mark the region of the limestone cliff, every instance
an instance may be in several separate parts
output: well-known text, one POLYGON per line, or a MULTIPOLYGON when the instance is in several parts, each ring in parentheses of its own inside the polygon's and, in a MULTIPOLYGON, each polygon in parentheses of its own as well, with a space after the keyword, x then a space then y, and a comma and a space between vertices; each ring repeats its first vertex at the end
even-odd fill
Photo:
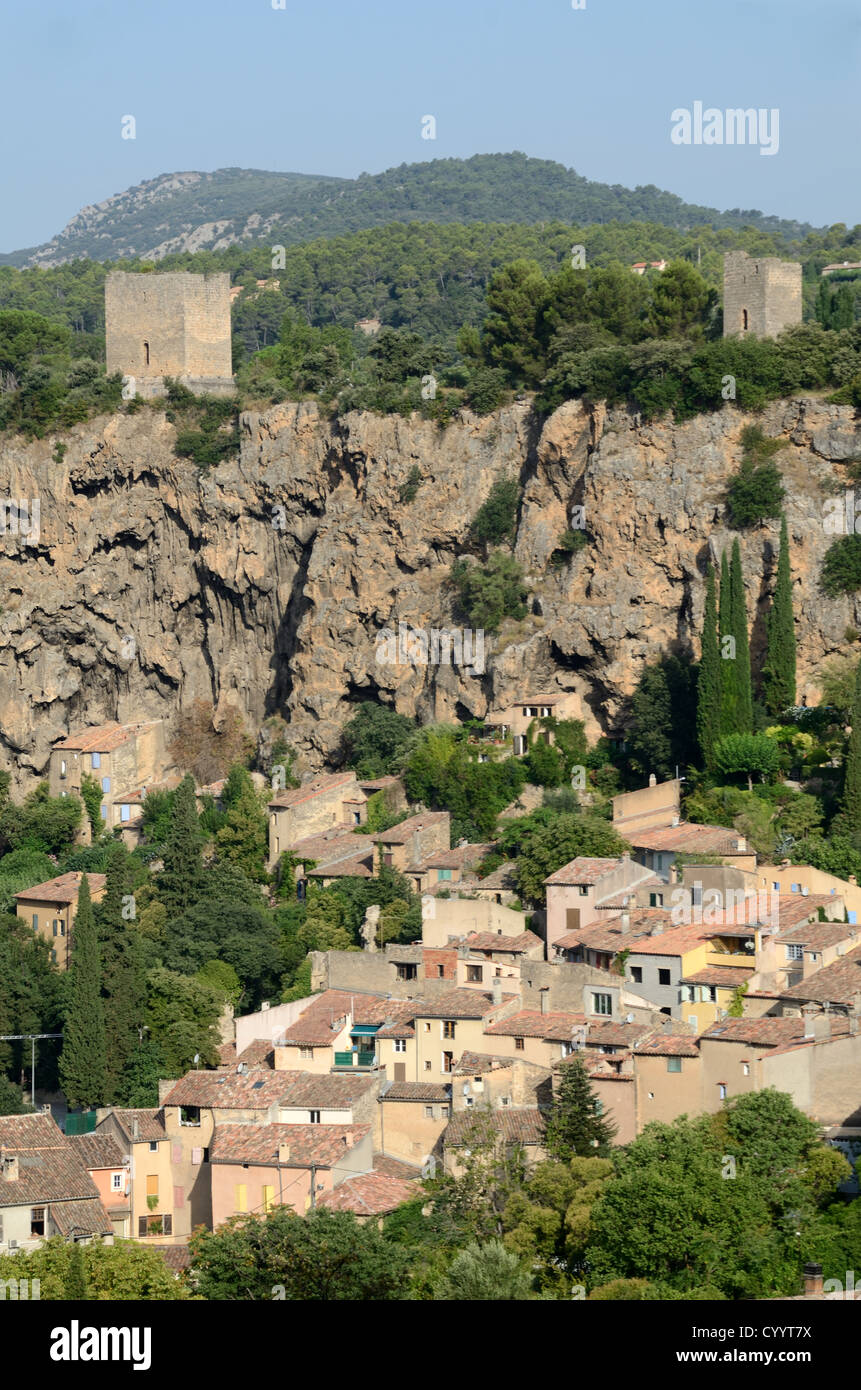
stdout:
MULTIPOLYGON (((730 407, 687 423, 640 426, 626 411, 590 412, 571 402, 539 426, 523 402, 481 419, 465 414, 445 429, 423 420, 355 414, 331 421, 307 402, 242 416, 240 457, 207 473, 172 457, 173 425, 151 408, 78 426, 67 436, 64 460, 55 462, 55 441, 4 440, 0 452, 0 495, 40 501, 40 536, 35 545, 7 532, 0 540, 0 733, 6 763, 23 786, 45 767, 50 746, 62 732, 104 720, 167 716, 195 697, 242 708, 252 726, 274 711, 286 715, 303 768, 318 767, 333 756, 350 701, 377 696, 423 721, 481 715, 518 697, 558 689, 575 691, 591 734, 619 728, 642 665, 669 647, 696 654, 708 550, 732 542, 723 524, 722 492, 740 457, 740 432, 749 418, 730 407), (483 675, 444 665, 380 664, 375 643, 382 628, 439 628, 454 623, 445 578, 471 519, 497 475, 514 472, 524 487, 515 548, 533 593, 531 616, 490 639, 483 675), (573 504, 585 505, 589 544, 559 569, 549 563, 573 504), (398 499, 413 466, 424 479, 412 504, 398 499)), ((854 411, 805 399, 775 403, 760 417, 764 430, 787 443, 778 459, 786 484, 799 649, 799 694, 813 696, 823 659, 847 647, 846 625, 861 627, 861 604, 825 600, 817 587, 821 559, 832 537, 823 530, 826 498, 844 485, 840 462, 860 452, 854 411)), ((743 535, 742 549, 755 655, 759 649, 776 558, 777 523, 743 535)))

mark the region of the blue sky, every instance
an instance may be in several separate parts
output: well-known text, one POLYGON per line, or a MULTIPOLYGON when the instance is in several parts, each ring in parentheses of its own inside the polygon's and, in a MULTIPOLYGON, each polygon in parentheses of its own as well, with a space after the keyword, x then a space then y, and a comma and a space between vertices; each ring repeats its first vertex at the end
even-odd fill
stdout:
POLYGON ((579 11, 567 0, 288 0, 280 11, 268 0, 37 0, 1 0, 5 61, 0 103, 0 155, 5 195, 0 203, 0 250, 8 252, 49 239, 81 208, 164 172, 236 166, 350 176, 416 160, 514 150, 558 161, 595 180, 626 185, 655 184, 693 202, 724 208, 750 208, 820 224, 861 222, 857 96, 861 85, 861 3, 857 0, 591 0, 579 11), (670 142, 671 112, 700 100, 707 107, 779 108, 780 151, 769 158, 755 147, 679 146, 670 142), (438 122, 435 141, 421 139, 421 117, 432 113, 438 122), (121 140, 121 117, 136 118, 137 139, 121 140))

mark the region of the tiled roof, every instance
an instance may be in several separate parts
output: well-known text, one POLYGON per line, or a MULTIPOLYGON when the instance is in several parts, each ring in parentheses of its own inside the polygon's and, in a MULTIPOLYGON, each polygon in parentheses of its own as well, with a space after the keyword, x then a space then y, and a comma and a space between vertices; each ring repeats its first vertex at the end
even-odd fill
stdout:
POLYGON ((85 1135, 66 1136, 80 1156, 81 1160, 88 1169, 121 1169, 123 1165, 123 1154, 113 1136, 109 1134, 90 1133, 85 1135))
MULTIPOLYGON (((294 1023, 284 1030, 283 1041, 286 1046, 329 1045, 340 1031, 333 1026, 352 1012, 352 1023, 378 1024, 383 1025, 388 1021, 403 1022, 412 1020, 421 1001, 401 1001, 388 999, 381 995, 365 995, 342 990, 330 989, 317 996, 294 1023)), ((389 1032, 388 1036, 398 1036, 389 1032)))
POLYGON ((358 1216, 378 1216, 390 1212, 403 1203, 413 1199, 421 1193, 415 1181, 392 1177, 378 1172, 371 1172, 347 1179, 320 1197, 319 1204, 332 1210, 352 1212, 358 1216))
POLYGON ((290 850, 297 858, 324 862, 343 857, 349 853, 355 854, 364 849, 374 850, 374 845, 369 836, 355 834, 353 828, 346 824, 340 824, 323 831, 290 842, 290 850))
POLYGON ((367 1094, 376 1086, 376 1078, 365 1073, 328 1073, 320 1074, 287 1071, 278 1073, 283 1087, 278 1101, 282 1107, 313 1108, 347 1108, 367 1094))
POLYGON ((483 1128, 482 1121, 489 1121, 503 1142, 541 1145, 544 1141, 544 1117, 538 1109, 517 1109, 505 1107, 491 1111, 476 1111, 471 1109, 455 1113, 451 1118, 443 1136, 444 1146, 465 1145, 483 1128))
POLYGON ((690 985, 710 985, 727 988, 736 988, 745 982, 755 973, 753 965, 749 968, 741 967, 708 966, 692 974, 684 976, 680 983, 690 985))
POLYGON ((503 1057, 466 1051, 460 1057, 454 1068, 453 1075, 470 1075, 477 1076, 488 1072, 512 1067, 516 1059, 509 1057, 503 1057))
POLYGON ((823 921, 803 922, 784 928, 782 911, 781 913, 781 930, 777 938, 781 943, 803 945, 812 950, 821 950, 845 940, 850 941, 858 935, 858 927, 843 922, 823 921))
POLYGON ((287 1153, 279 1166, 305 1168, 311 1163, 328 1168, 339 1161, 371 1132, 371 1125, 295 1124, 252 1124, 239 1123, 217 1125, 210 1146, 210 1161, 214 1163, 246 1163, 267 1166, 279 1165, 279 1146, 287 1145, 287 1153))
POLYGON ((183 1244, 179 1245, 157 1245, 153 1247, 161 1255, 165 1262, 172 1271, 179 1273, 190 1267, 191 1259, 188 1245, 183 1244))
POLYGON ((628 931, 622 932, 621 917, 614 917, 606 921, 600 919, 585 926, 573 929, 554 941, 553 946, 563 950, 570 950, 578 947, 605 952, 617 953, 625 949, 633 949, 634 943, 641 939, 647 939, 651 922, 663 921, 664 909, 643 909, 642 913, 658 914, 659 916, 640 922, 641 913, 635 911, 628 914, 630 919, 628 931))
POLYGON ((745 842, 741 834, 723 827, 682 822, 678 825, 637 831, 634 827, 624 829, 625 836, 635 848, 669 852, 697 853, 717 855, 751 854, 750 849, 738 847, 745 842))
MULTIPOLYGON (((745 1043, 758 1048, 776 1048, 803 1039, 805 1031, 805 1018, 799 1017, 782 1017, 744 1018, 739 1019, 725 1018, 715 1023, 701 1034, 700 1042, 714 1040, 745 1043)), ((849 1021, 832 1017, 832 1031, 840 1031, 841 1022, 845 1032, 849 1021)))
POLYGON ((856 994, 861 993, 861 944, 805 979, 783 991, 781 997, 850 1004, 856 994))
POLYGON ((29 1204, 57 1203, 62 1204, 77 1200, 84 1202, 95 1199, 98 1206, 98 1190, 79 1153, 65 1137, 50 1115, 45 1113, 36 1115, 0 1116, 0 1147, 7 1157, 18 1156, 18 1180, 0 1180, 0 1207, 29 1204))
POLYGON ((659 889, 667 892, 671 887, 666 882, 654 874, 646 874, 644 877, 620 891, 608 897, 603 897, 596 901, 595 906, 598 910, 623 909, 628 903, 633 904, 638 891, 645 889, 659 889))
POLYGON ((474 951, 522 954, 543 944, 542 939, 528 930, 516 936, 505 936, 490 932, 476 932, 465 938, 460 944, 474 951))
POLYGON ((698 946, 705 944, 716 932, 715 928, 711 928, 692 922, 669 928, 655 935, 639 939, 631 949, 631 955, 657 955, 680 956, 698 946))
POLYGON ((269 808, 288 808, 299 805, 314 798, 332 793, 340 788, 354 787, 358 790, 355 772, 319 776, 297 788, 282 791, 268 802, 269 808))
POLYGON ((145 1109, 115 1109, 111 1112, 132 1142, 152 1142, 166 1139, 163 1111, 159 1108, 145 1109), (138 1132, 135 1138, 135 1122, 137 1122, 138 1132))
POLYGON ((492 872, 479 879, 475 885, 476 890, 503 891, 517 891, 515 876, 517 866, 514 861, 505 861, 492 872))
POLYGON ((68 736, 60 742, 54 745, 54 749, 67 749, 80 752, 110 752, 139 733, 154 726, 159 720, 140 723, 124 725, 115 722, 91 727, 73 735, 68 736))
POLYGON ((233 1066, 243 1064, 255 1068, 274 1068, 274 1046, 271 1040, 263 1038, 258 1038, 249 1043, 237 1058, 235 1054, 235 1045, 232 1045, 234 1049, 233 1066))
MULTIPOLYGON (((61 902, 70 903, 77 900, 83 874, 79 872, 69 872, 51 880, 33 886, 14 895, 17 900, 61 902)), ((87 877, 92 896, 102 891, 106 882, 106 874, 88 873, 87 877)))
POLYGON ((570 1041, 574 1030, 585 1025, 585 1015, 567 1012, 553 1011, 543 1014, 537 1010, 523 1010, 505 1019, 487 1026, 484 1031, 487 1036, 512 1036, 533 1037, 549 1040, 570 1041))
POLYGON ((543 885, 568 885, 593 884, 608 873, 618 868, 623 861, 619 858, 606 858, 579 856, 570 861, 545 879, 543 885))
POLYGON ((191 1071, 179 1080, 163 1098, 162 1106, 189 1106, 213 1109, 246 1109, 267 1110, 281 1098, 287 1086, 287 1073, 273 1071, 258 1066, 242 1074, 233 1069, 191 1071))
POLYGON ((236 1046, 235 1042, 231 1041, 220 1044, 217 1049, 220 1066, 228 1066, 236 1063, 236 1046))
POLYGON ((608 1020, 599 1022, 590 1022, 586 1038, 586 1047, 605 1046, 631 1046, 634 1040, 642 1037, 653 1031, 653 1025, 608 1020))
MULTIPOLYGON (((415 1001, 415 1017, 425 1019, 480 1019, 500 1006, 494 1004, 491 993, 465 988, 457 988, 442 994, 432 1001, 415 1001)), ((505 993, 502 997, 503 1004, 509 1002, 517 996, 505 993)))
POLYGON ((369 795, 389 787, 398 785, 400 780, 397 776, 390 775, 375 779, 360 780, 358 784, 363 791, 369 795))
POLYGON ((393 844, 406 844, 415 832, 432 825, 449 824, 450 816, 448 812, 425 812, 410 817, 387 830, 374 835, 372 839, 378 843, 393 844))
POLYGON ((634 1055, 699 1057, 699 1050, 693 1037, 669 1032, 657 1032, 642 1041, 638 1040, 632 1048, 634 1055))
POLYGON ((462 868, 469 865, 477 864, 495 848, 495 842, 462 845, 445 851, 435 851, 424 858, 417 864, 410 867, 413 872, 434 868, 462 868))
POLYGON ((373 1157, 373 1170, 391 1177, 400 1178, 407 1180, 418 1180, 421 1176, 421 1168, 417 1166, 385 1154, 376 1153, 373 1157))
POLYGON ((50 1203, 50 1214, 60 1233, 68 1237, 74 1233, 90 1235, 113 1235, 114 1231, 110 1219, 97 1195, 89 1199, 66 1201, 55 1201, 50 1203))
POLYGON ((381 1096, 387 1101, 423 1101, 427 1103, 447 1103, 451 1100, 450 1087, 434 1083, 410 1082, 393 1082, 387 1085, 381 1096))

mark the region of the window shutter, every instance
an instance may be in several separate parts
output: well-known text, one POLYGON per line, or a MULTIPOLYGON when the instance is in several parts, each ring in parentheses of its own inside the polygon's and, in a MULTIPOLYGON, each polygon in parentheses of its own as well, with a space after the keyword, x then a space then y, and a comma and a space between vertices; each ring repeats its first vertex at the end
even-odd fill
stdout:
POLYGON ((139 1217, 138 1232, 139 1239, 147 1235, 147 1218, 144 1216, 139 1217))
POLYGON ((172 1215, 165 1215, 163 1218, 163 1234, 168 1235, 172 1235, 172 1215))
POLYGON ((173 1202, 174 1208, 182 1208, 184 1204, 184 1189, 180 1186, 174 1186, 173 1191, 173 1202))

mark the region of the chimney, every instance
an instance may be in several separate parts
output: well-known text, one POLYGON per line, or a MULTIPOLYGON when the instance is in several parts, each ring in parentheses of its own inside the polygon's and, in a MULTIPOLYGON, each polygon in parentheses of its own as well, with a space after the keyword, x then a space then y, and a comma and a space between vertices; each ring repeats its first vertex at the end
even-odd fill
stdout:
POLYGON ((804 1295, 810 1297, 822 1296, 823 1290, 823 1270, 821 1264, 808 1263, 803 1267, 804 1283, 804 1295))
POLYGON ((857 886, 857 879, 855 875, 849 875, 847 881, 851 886, 857 886))
POLYGON ((657 784, 657 779, 655 774, 651 773, 649 777, 649 787, 655 787, 657 784))
POLYGON ((500 1005, 502 1002, 502 987, 501 980, 495 978, 492 983, 492 1002, 495 1007, 500 1005))
POLYGON ((803 1040, 812 1040, 816 1035, 814 1023, 814 1011, 809 1008, 802 1009, 802 1016, 804 1024, 803 1040))
POLYGON ((261 1011, 265 1011, 269 1010, 270 1006, 270 1001, 263 1001, 261 1004, 261 1011))
POLYGON ((282 1142, 278 1144, 278 1149, 277 1151, 279 1164, 284 1164, 289 1161, 290 1153, 290 1145, 282 1142))
POLYGON ((133 1121, 133 1139, 136 1143, 140 1138, 140 1130, 139 1121, 136 1117, 133 1121))
POLYGON ((619 927, 620 933, 625 934, 630 933, 631 922, 630 913, 624 910, 621 915, 619 927))
POLYGON ((540 988, 540 1010, 542 1015, 546 1015, 549 1011, 549 986, 545 986, 540 988))
POLYGON ((0 1171, 2 1171, 2 1177, 5 1181, 12 1182, 17 1182, 19 1179, 19 1162, 17 1154, 10 1154, 1 1150, 2 1154, 2 1164, 0 1164, 0 1171))
POLYGON ((822 1013, 814 1018, 813 1023, 814 1036, 817 1041, 831 1038, 832 1033, 832 1024, 830 1015, 826 1013, 822 1013))

